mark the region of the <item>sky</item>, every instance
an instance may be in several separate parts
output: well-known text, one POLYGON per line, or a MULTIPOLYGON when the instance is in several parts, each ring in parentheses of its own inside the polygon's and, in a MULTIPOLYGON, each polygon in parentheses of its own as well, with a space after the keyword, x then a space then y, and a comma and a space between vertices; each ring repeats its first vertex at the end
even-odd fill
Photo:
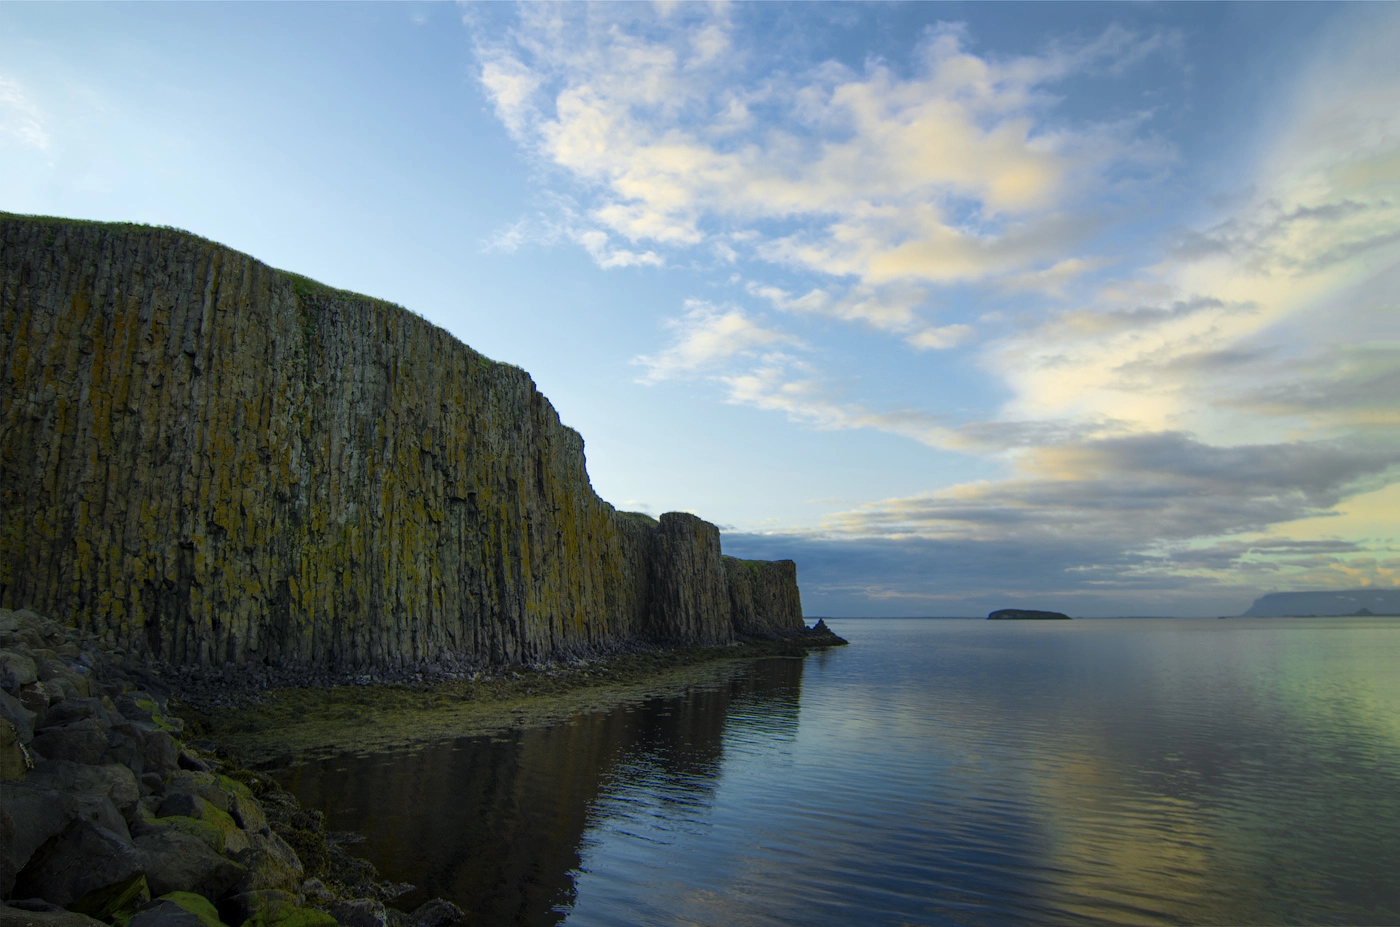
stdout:
POLYGON ((1000 607, 1048 608, 1080 615, 1237 615, 1265 591, 1400 586, 1400 106, 1400 4, 405 4, 0 4, 0 211, 175 225, 320 281, 404 304, 490 357, 523 367, 585 442, 593 488, 622 510, 694 512, 721 526, 726 554, 796 560, 807 615, 979 615, 1000 607))

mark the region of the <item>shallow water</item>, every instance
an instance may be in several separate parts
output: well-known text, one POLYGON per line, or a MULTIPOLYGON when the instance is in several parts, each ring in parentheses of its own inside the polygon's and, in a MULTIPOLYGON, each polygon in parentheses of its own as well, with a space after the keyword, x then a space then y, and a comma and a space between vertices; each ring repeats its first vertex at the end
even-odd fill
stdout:
POLYGON ((285 772, 282 781, 308 805, 327 811, 331 829, 358 831, 367 839, 356 848, 390 878, 417 884, 401 908, 438 894, 455 900, 485 924, 653 925, 657 924, 1400 923, 1400 619, 1126 619, 1039 623, 950 620, 851 620, 830 622, 852 645, 799 660, 768 660, 737 666, 728 680, 552 726, 401 751, 317 762, 285 772))

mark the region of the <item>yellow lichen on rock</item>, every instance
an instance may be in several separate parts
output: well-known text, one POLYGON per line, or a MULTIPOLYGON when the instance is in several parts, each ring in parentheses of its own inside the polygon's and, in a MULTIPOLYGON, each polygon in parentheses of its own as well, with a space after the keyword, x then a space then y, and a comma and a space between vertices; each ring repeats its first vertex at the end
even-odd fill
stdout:
POLYGON ((0 604, 66 615, 127 648, 185 664, 274 659, 350 669, 428 663, 450 655, 494 663, 527 662, 607 648, 637 636, 682 643, 722 643, 741 633, 791 633, 802 626, 793 570, 780 570, 735 599, 714 526, 688 515, 668 514, 658 522, 620 514, 591 491, 580 435, 565 426, 525 372, 484 358, 446 332, 397 306, 320 286, 190 235, 170 230, 0 216, 0 504, 0 604))

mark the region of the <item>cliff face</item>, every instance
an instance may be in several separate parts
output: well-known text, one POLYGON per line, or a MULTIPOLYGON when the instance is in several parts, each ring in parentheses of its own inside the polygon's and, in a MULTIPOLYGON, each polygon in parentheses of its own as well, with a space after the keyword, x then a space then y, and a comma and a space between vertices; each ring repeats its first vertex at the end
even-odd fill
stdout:
POLYGON ((743 560, 727 556, 723 558, 729 592, 731 620, 737 633, 750 637, 778 637, 790 634, 794 628, 803 628, 802 611, 796 577, 796 564, 791 560, 773 561, 743 560))
POLYGON ((501 664, 603 649, 637 638, 686 643, 720 643, 756 628, 801 629, 794 570, 780 568, 761 593, 735 594, 714 526, 680 513, 653 519, 617 512, 590 489, 580 435, 565 426, 525 372, 484 357, 401 307, 318 285, 186 233, 148 228, 0 216, 0 605, 66 616, 117 645, 187 664, 273 659, 349 668, 426 663, 448 654, 501 664))

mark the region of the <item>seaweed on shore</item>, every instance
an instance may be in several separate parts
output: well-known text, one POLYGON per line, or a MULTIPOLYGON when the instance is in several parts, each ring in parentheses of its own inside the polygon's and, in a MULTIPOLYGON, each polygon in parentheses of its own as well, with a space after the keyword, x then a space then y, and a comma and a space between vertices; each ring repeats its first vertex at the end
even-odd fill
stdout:
POLYGON ((201 710, 182 704, 180 717, 243 764, 260 769, 288 766, 346 752, 363 753, 466 736, 561 722, 580 713, 602 710, 623 703, 706 683, 734 663, 767 658, 800 658, 810 651, 847 643, 822 626, 801 636, 704 648, 647 648, 589 661, 498 668, 469 675, 364 685, 352 680, 339 684, 269 688, 250 693, 227 692, 220 700, 238 707, 213 707, 201 710))

